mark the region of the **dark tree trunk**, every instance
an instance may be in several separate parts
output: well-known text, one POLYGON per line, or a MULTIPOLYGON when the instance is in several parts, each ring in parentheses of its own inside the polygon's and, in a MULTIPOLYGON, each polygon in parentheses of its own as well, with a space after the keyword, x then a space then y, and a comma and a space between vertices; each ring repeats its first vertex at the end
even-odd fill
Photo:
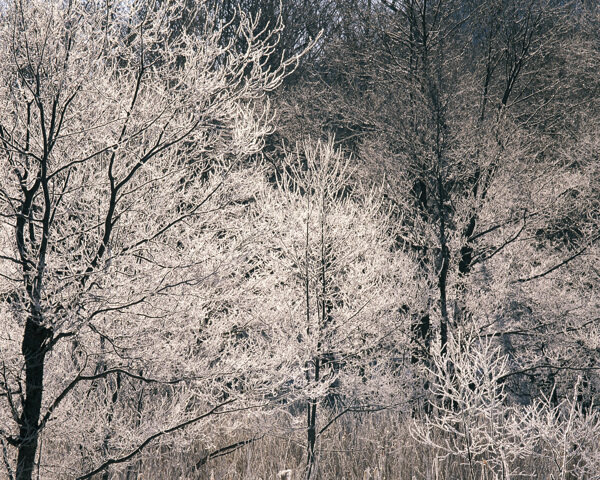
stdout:
POLYGON ((43 388, 44 364, 46 352, 46 343, 51 337, 51 330, 41 325, 30 316, 26 323, 22 346, 22 351, 25 361, 25 396, 23 402, 23 409, 20 420, 20 425, 16 480, 31 480, 35 464, 35 457, 38 445, 39 427, 43 388))
POLYGON ((440 312, 441 316, 440 335, 442 353, 445 354, 448 340, 448 327, 449 319, 447 303, 447 282, 450 260, 450 251, 447 243, 446 220, 445 202, 447 198, 446 191, 440 174, 438 174, 439 209, 440 223, 439 230, 440 252, 440 271, 438 279, 438 284, 440 299, 440 312))
MULTIPOLYGON (((307 480, 311 480, 316 475, 316 464, 315 466, 316 459, 315 455, 316 435, 316 425, 318 401, 315 399, 310 399, 308 403, 307 430, 307 477, 306 475, 307 480)), ((318 383, 320 375, 320 362, 319 358, 315 358, 315 381, 318 383)))

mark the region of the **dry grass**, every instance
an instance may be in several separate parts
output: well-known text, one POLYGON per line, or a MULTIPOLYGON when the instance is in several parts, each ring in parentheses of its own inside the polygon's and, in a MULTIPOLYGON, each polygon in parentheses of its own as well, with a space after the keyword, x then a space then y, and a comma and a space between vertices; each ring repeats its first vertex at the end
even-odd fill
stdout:
MULTIPOLYGON (((336 423, 324 434, 319 443, 319 478, 325 480, 372 480, 421 479, 434 480, 468 478, 467 468, 455 459, 440 460, 434 451, 419 444, 410 436, 409 425, 413 420, 402 413, 392 412, 347 416, 336 423)), ((138 479, 173 479, 177 478, 219 480, 276 480, 282 470, 292 470, 290 480, 302 480, 306 460, 304 431, 290 431, 286 433, 266 435, 261 439, 230 454, 209 461, 199 469, 195 468, 194 464, 201 454, 197 452, 195 456, 190 453, 154 456, 152 461, 143 463, 138 479)), ((236 442, 238 437, 223 438, 223 445, 236 442)))
MULTIPOLYGON (((476 458, 472 472, 465 457, 444 456, 442 452, 420 444, 410 434, 410 425, 417 420, 404 412, 385 411, 376 413, 345 415, 323 435, 318 444, 318 480, 451 480, 462 479, 491 480, 509 478, 496 471, 482 458, 476 458)), ((280 416, 271 416, 271 422, 262 424, 265 433, 259 439, 228 454, 209 460, 201 466, 197 464, 209 451, 249 438, 250 430, 238 431, 235 435, 224 436, 209 450, 198 442, 184 442, 174 438, 167 444, 145 450, 133 465, 117 468, 112 466, 110 480, 196 479, 217 480, 303 480, 306 460, 305 433, 302 429, 290 429, 289 417, 280 416), (177 446, 187 444, 185 448, 177 446)), ((518 460, 510 479, 554 479, 575 480, 574 476, 558 470, 551 457, 541 450, 533 455, 518 460), (522 473, 515 475, 514 470, 522 473)), ((55 463, 59 467, 58 451, 54 451, 55 463)), ((444 438, 436 438, 437 444, 443 444, 444 438)), ((74 478, 67 475, 58 478, 74 478)))

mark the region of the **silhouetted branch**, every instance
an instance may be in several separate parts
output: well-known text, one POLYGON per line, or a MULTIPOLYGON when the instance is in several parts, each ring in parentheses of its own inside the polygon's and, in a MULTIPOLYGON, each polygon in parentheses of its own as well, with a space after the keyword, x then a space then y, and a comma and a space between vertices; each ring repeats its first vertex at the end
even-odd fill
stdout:
POLYGON ((111 465, 126 462, 142 451, 146 446, 154 440, 164 435, 180 430, 205 418, 215 413, 220 408, 235 401, 236 400, 228 400, 214 407, 207 412, 199 416, 186 421, 168 429, 160 431, 150 436, 145 440, 136 448, 128 454, 117 458, 112 458, 108 460, 95 469, 77 478, 76 480, 85 480, 106 469, 111 465))

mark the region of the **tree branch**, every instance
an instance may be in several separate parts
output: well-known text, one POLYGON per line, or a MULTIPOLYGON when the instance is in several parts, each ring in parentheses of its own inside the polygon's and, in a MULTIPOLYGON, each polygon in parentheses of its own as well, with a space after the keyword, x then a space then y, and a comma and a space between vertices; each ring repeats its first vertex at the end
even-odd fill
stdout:
POLYGON ((83 475, 76 478, 76 480, 86 480, 109 467, 111 465, 126 462, 142 451, 147 445, 157 438, 184 428, 201 420, 217 412, 218 409, 235 401, 235 399, 232 399, 219 404, 207 412, 201 415, 181 423, 173 427, 157 432, 146 439, 141 444, 128 454, 117 458, 112 458, 108 460, 95 469, 83 475))
POLYGON ((53 412, 70 392, 80 383, 86 381, 91 381, 107 377, 107 376, 115 373, 119 373, 133 379, 141 381, 145 383, 153 383, 167 385, 179 384, 187 379, 183 378, 172 380, 162 380, 150 378, 135 374, 121 368, 114 368, 92 375, 84 375, 78 374, 64 389, 55 399, 49 407, 39 426, 39 430, 41 430, 49 420, 53 412))
POLYGON ((223 456, 232 453, 246 445, 250 444, 265 437, 262 435, 259 437, 254 437, 246 440, 240 441, 224 447, 222 447, 208 454, 203 457, 196 463, 195 468, 198 469, 205 465, 209 460, 223 456))
MULTIPOLYGON (((511 282, 512 284, 519 283, 524 283, 541 278, 549 274, 567 264, 581 255, 588 249, 590 245, 587 245, 574 254, 569 257, 556 265, 545 271, 539 274, 534 275, 530 277, 518 279, 511 282)), ((596 236, 590 243, 590 244, 597 240, 600 236, 596 236)))

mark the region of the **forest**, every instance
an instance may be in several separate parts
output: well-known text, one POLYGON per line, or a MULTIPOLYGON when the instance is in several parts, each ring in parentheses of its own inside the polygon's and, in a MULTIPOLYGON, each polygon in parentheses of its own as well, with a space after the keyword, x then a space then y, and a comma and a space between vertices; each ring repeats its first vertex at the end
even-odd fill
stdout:
POLYGON ((58 479, 354 480, 600 479, 600 3, 589 0, 0 0, 0 478, 9 480, 58 479))

